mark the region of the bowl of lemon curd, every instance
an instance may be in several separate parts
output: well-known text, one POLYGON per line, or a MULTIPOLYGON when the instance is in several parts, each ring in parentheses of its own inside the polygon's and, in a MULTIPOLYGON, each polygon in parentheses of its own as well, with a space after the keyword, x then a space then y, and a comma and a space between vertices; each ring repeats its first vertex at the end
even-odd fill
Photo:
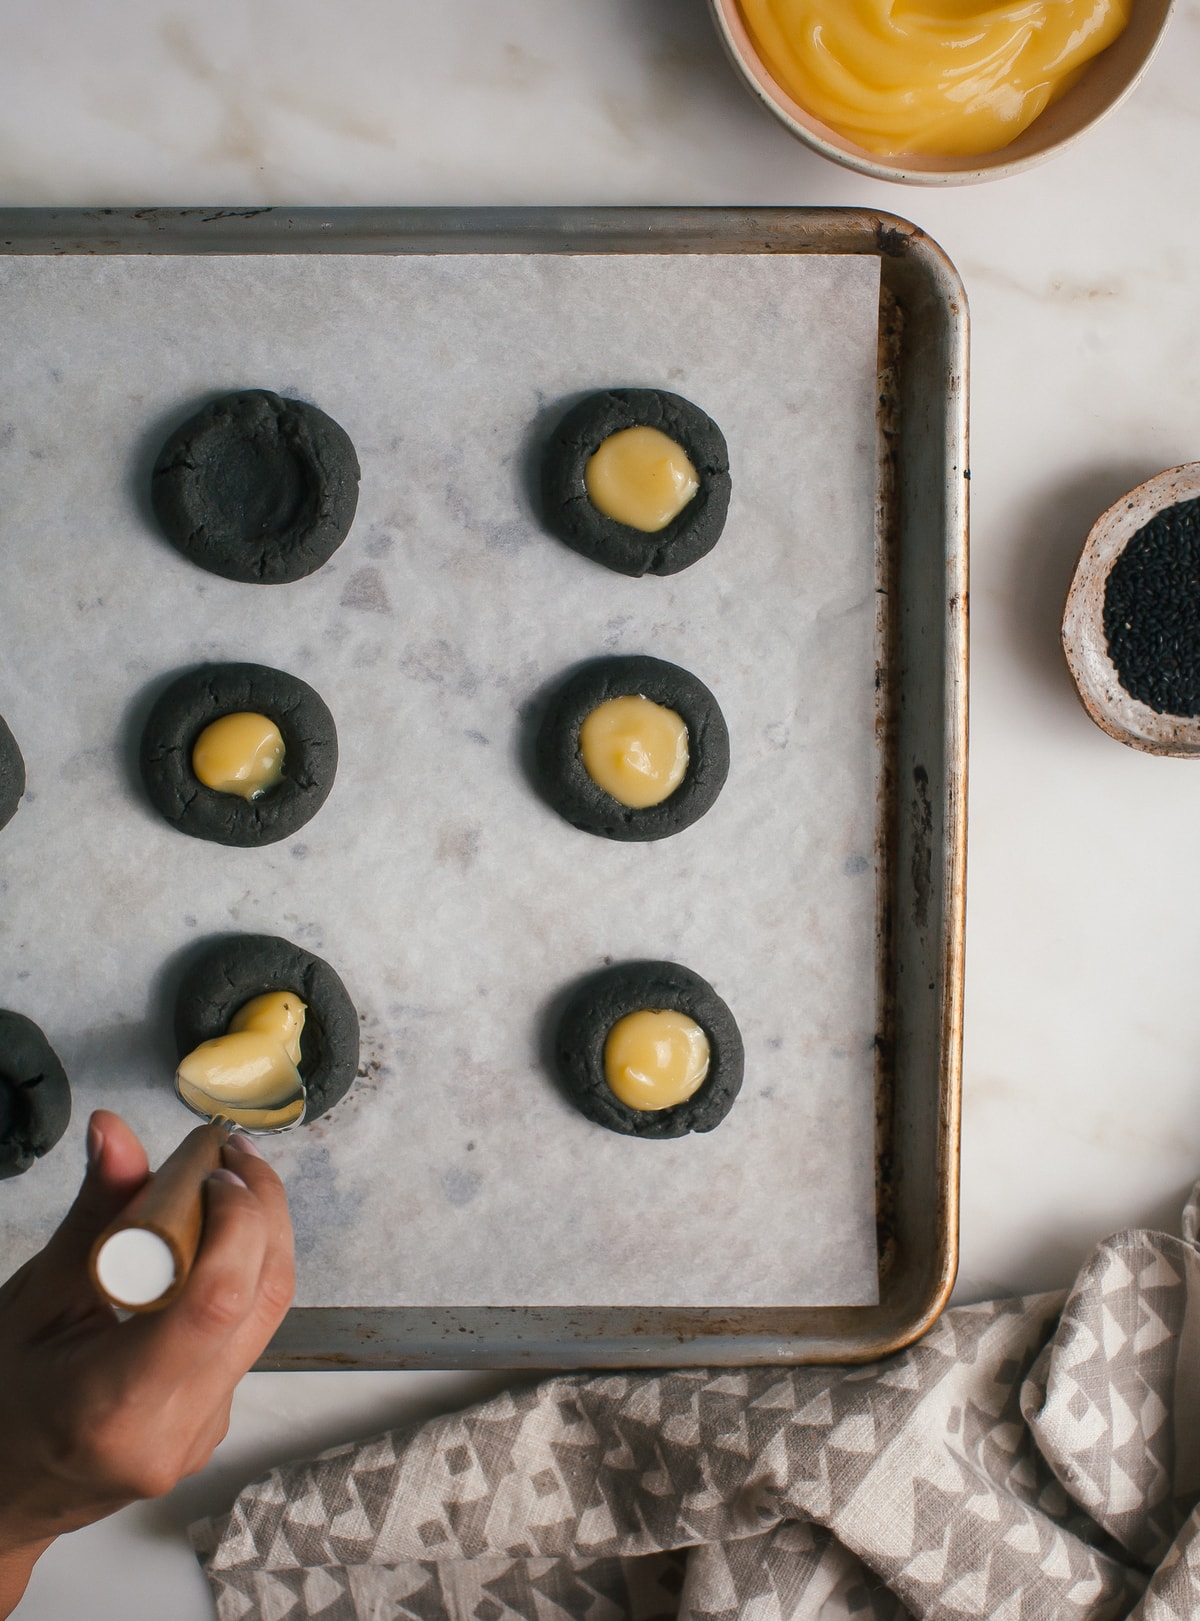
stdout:
POLYGON ((1153 58, 1175 0, 709 0, 723 44, 752 92, 805 144, 846 167, 886 180, 929 185, 958 184, 1009 175, 1031 166, 1070 144, 1129 95, 1153 58))

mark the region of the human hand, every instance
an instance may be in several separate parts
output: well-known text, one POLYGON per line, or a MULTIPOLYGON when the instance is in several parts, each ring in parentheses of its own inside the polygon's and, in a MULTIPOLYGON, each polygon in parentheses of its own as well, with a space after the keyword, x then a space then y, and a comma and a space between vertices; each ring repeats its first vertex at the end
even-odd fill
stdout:
POLYGON ((178 1298, 163 1311, 122 1320, 97 1295, 88 1278, 88 1255, 95 1239, 147 1180, 146 1153, 130 1128, 115 1114, 98 1110, 88 1124, 88 1172, 73 1206, 47 1245, 0 1288, 0 1616, 8 1615, 21 1596, 35 1561, 56 1535, 92 1522, 135 1500, 160 1495, 203 1466, 227 1431, 233 1389, 265 1347, 290 1304, 294 1285, 291 1227, 282 1183, 247 1136, 235 1134, 222 1149, 224 1168, 206 1182, 204 1231, 190 1276, 178 1298))

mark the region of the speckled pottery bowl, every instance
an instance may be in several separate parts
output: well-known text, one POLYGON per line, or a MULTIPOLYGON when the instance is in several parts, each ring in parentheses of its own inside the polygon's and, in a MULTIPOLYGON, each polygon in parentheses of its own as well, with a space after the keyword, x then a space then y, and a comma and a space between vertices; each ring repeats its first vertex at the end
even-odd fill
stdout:
POLYGON ((1028 169, 1075 143, 1090 128, 1118 106, 1136 86, 1158 49, 1175 0, 1134 0, 1130 20, 1119 38, 1090 64, 1079 82, 1010 144, 990 154, 959 157, 913 154, 888 157, 865 150, 808 112, 780 86, 759 56, 735 0, 709 0, 717 30, 730 58, 749 90, 794 136, 815 151, 841 165, 879 179, 918 185, 954 185, 999 178, 1028 169))
POLYGON ((1158 514, 1178 504, 1200 498, 1200 461, 1162 472, 1121 498, 1098 519, 1086 539, 1070 588, 1063 619, 1062 636, 1067 662, 1084 706, 1092 720, 1113 738, 1148 753, 1187 758, 1200 754, 1200 717, 1160 713, 1131 694, 1122 684, 1110 654, 1104 627, 1105 597, 1109 576, 1130 540, 1158 514))

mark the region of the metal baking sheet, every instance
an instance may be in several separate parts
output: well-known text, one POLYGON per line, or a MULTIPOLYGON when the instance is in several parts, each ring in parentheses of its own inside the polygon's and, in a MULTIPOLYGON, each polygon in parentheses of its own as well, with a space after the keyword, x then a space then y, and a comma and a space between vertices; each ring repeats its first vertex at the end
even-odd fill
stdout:
MULTIPOLYGON (((887 948, 889 934, 894 942, 898 923, 903 924, 896 902, 896 876, 904 861, 904 825, 896 819, 894 746, 903 732, 902 719, 912 695, 905 683, 905 704, 893 704, 895 658, 904 651, 897 633, 895 602, 905 576, 903 552, 896 542, 903 532, 900 521, 909 466, 903 453, 905 359, 914 313, 921 313, 919 300, 911 300, 911 308, 889 290, 885 271, 881 311, 879 455, 879 513, 880 605, 878 663, 881 676, 877 731, 880 744, 877 777, 882 786, 876 859, 882 905, 879 910, 879 981, 876 1000, 875 1045, 878 1056, 875 1079, 880 1124, 878 1164, 882 1169, 895 1162, 897 1139, 887 1122, 894 1112, 899 1064, 907 1029, 905 1001, 893 995, 892 981, 895 965, 887 948)), ((294 1355, 308 1356, 340 1358, 346 1330, 355 1335, 381 1335, 382 1351, 364 1358, 370 1366, 388 1362, 446 1362, 445 1349, 430 1350, 439 1343, 440 1324, 453 1323, 451 1343, 469 1354, 451 1360, 515 1361, 596 1361, 596 1351, 607 1357, 598 1341, 607 1340, 609 1323, 623 1310, 619 1304, 600 1306, 594 1300, 605 1298, 602 1290, 593 1283, 588 1307, 548 1306, 533 1308, 504 1305, 463 1310, 444 1305, 398 1308, 382 1305, 371 1310, 319 1307, 297 1310, 287 1324, 276 1349, 281 1365, 298 1365, 294 1355), (582 1326, 583 1342, 573 1348, 568 1340, 540 1355, 521 1340, 534 1323, 537 1335, 563 1311, 582 1326), (309 1335, 309 1342, 289 1352, 288 1335, 309 1335), (427 1348, 418 1343, 425 1333, 427 1348), (521 1314, 533 1312, 526 1323, 521 1314)), ((648 240, 652 251, 729 252, 733 241, 723 249, 697 240, 688 241, 687 222, 700 218, 714 227, 712 237, 720 241, 722 224, 727 228, 747 216, 556 214, 539 213, 464 215, 460 213, 416 216, 385 211, 384 215, 333 215, 318 221, 309 216, 307 222, 326 255, 334 248, 362 253, 364 237, 354 234, 354 227, 391 225, 392 235, 369 232, 372 249, 394 255, 444 253, 452 242, 455 252, 537 255, 553 249, 595 256, 600 245, 593 233, 622 220, 655 227, 648 240), (575 225, 579 240, 564 240, 564 231, 575 225)), ((224 237, 204 235, 205 227, 238 233, 248 228, 256 240, 246 239, 236 251, 253 254, 266 248, 295 253, 311 245, 300 238, 306 219, 290 214, 287 234, 278 237, 279 216, 265 215, 248 227, 243 221, 230 226, 228 215, 161 216, 119 216, 134 232, 147 227, 151 232, 143 246, 154 253, 230 252, 232 246, 224 237), (155 234, 169 219, 177 228, 168 236, 155 234)), ((904 1186, 906 1166, 900 1164, 901 1176, 883 1175, 878 1198, 881 1238, 881 1306, 815 1308, 818 1314, 832 1311, 873 1312, 887 1305, 887 1281, 903 1254, 899 1240, 902 1203, 895 1195, 897 1185, 904 1186)), ((911 781, 919 812, 913 820, 913 835, 919 844, 934 831, 934 806, 938 788, 936 776, 931 777, 929 766, 918 760, 912 768, 911 781)), ((697 1312, 686 1307, 686 1296, 672 1296, 660 1281, 642 1297, 658 1300, 658 1307, 641 1309, 643 1320, 659 1316, 682 1323, 697 1312)), ((890 256, 879 245, 886 240, 908 243, 905 257, 920 260, 916 237, 900 225, 882 221, 874 243, 877 263, 886 268, 890 256)), ((920 848, 914 849, 913 889, 922 893, 917 908, 927 913, 940 877, 930 854, 928 872, 923 868, 920 848)), ((768 1292, 744 1294, 738 1285, 727 1288, 741 1318, 779 1311, 768 1292)), ((753 270, 755 259, 742 259, 742 272, 734 260, 713 265, 711 276, 733 282, 753 270)), ((711 1331, 714 1318, 728 1320, 728 1313, 711 1305, 714 1295, 709 1293, 699 1311, 711 1331)), ((638 1361, 654 1360, 651 1347, 629 1345, 619 1359, 638 1361)), ((576 276, 576 268, 561 263, 558 270, 547 260, 548 281, 576 276)), ((495 282, 502 283, 511 277, 516 260, 495 261, 495 282)), ((821 1299, 820 1288, 813 1285, 811 1278, 795 1292, 807 1300, 821 1299)), ((710 1340, 701 1332, 696 1360, 713 1360, 710 1340)), ((763 1354, 743 1341, 732 1361, 763 1354)), ((468 268, 469 260, 446 261, 446 276, 452 281, 459 267, 468 268)), ((775 227, 783 226, 813 216, 773 216, 775 227)), ((697 260, 675 266, 683 285, 697 260)), ((632 242, 645 254, 648 235, 635 231, 632 242)), ((453 1292, 439 1296, 430 1287, 426 1299, 433 1302, 454 1298, 453 1292)), ((628 1295, 628 1280, 611 1298, 617 1303, 628 1295)), ((473 1299, 468 1282, 460 1292, 460 1298, 473 1299)), ((522 1297, 512 1288, 507 1296, 501 1291, 498 1300, 522 1297)), ((325 276, 330 292, 336 292, 337 281, 325 276)), ((951 867, 961 856, 961 840, 956 854, 952 849, 951 867)), ((937 256, 924 249, 924 255, 937 265, 937 256)), ((826 247, 825 252, 845 252, 845 248, 826 247)), ((34 221, 28 214, 21 219, 32 227, 34 221)), ((760 264, 764 245, 756 244, 760 264)), ((633 272, 636 260, 623 260, 633 272)), ((128 242, 115 251, 132 251, 128 242)), ((588 265, 579 263, 578 272, 585 273, 588 265)), ((944 1210, 946 1201, 939 1192, 939 1203, 944 1210)), ((806 1354, 802 1346, 789 1354, 806 1354)), ((336 274, 336 259, 327 260, 336 274)), ((667 1360, 680 1361, 678 1351, 667 1360)), ((819 251, 814 243, 804 251, 819 251)), ((928 395, 921 402, 928 411, 928 395)), ((774 251, 787 246, 780 241, 774 251)), ((40 247, 48 246, 43 236, 40 247)))

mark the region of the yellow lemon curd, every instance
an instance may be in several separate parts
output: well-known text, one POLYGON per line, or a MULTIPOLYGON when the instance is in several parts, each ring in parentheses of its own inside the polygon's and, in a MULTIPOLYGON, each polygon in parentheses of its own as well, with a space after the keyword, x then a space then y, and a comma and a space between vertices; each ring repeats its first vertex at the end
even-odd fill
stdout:
POLYGON ((587 714, 579 732, 579 749, 584 768, 595 783, 617 801, 630 808, 645 809, 664 802, 682 784, 689 762, 688 729, 679 714, 638 694, 609 699, 587 714))
POLYGON ((585 469, 585 485, 591 503, 605 515, 621 523, 647 533, 660 532, 684 509, 699 489, 699 476, 682 446, 654 427, 642 425, 620 430, 605 439, 589 459, 585 469))
POLYGON ((737 0, 757 53, 783 90, 805 110, 864 149, 877 154, 979 155, 1003 149, 1076 82, 1090 61, 1122 32, 1130 16, 1131 0, 861 0, 737 0))
POLYGON ((611 1028, 605 1042, 604 1059, 605 1076, 610 1089, 626 1106, 651 1113, 675 1106, 693 1096, 708 1075, 711 1048, 704 1030, 686 1015, 676 1011, 644 1009, 626 1015, 611 1028))
POLYGON ((215 791, 239 796, 249 801, 261 796, 282 779, 285 756, 284 741, 277 725, 265 715, 243 711, 223 715, 203 729, 193 746, 192 769, 198 780, 215 791))
POLYGON ((199 1113, 226 1119, 250 1129, 279 1130, 300 1119, 305 1109, 304 1085, 298 1069, 307 1004, 290 992, 268 992, 251 999, 233 1015, 226 1034, 203 1042, 180 1061, 175 1080, 180 1097, 199 1113))

